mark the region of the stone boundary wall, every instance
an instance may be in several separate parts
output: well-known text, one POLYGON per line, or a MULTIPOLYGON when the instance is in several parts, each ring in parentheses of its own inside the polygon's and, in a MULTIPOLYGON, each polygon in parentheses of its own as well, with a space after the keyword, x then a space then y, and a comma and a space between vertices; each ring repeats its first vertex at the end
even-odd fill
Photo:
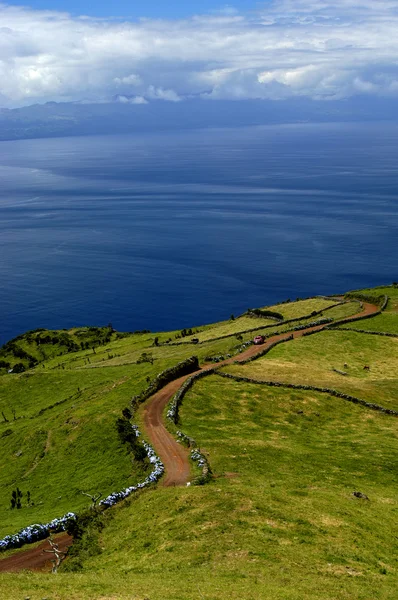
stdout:
POLYGON ((389 297, 386 295, 385 294, 383 302, 381 306, 381 311, 383 312, 387 307, 389 301, 389 297))
POLYGON ((353 328, 335 327, 327 328, 329 327, 325 328, 327 331, 334 331, 353 332, 380 336, 385 337, 398 338, 398 334, 396 334, 385 332, 372 331, 360 329, 353 328))
POLYGON ((330 388, 325 388, 308 385, 293 384, 269 381, 258 380, 242 376, 238 376, 228 373, 217 371, 216 375, 239 382, 252 383, 250 384, 264 385, 270 387, 277 387, 301 390, 316 391, 314 392, 324 393, 365 407, 389 415, 398 416, 398 412, 392 409, 388 409, 377 404, 368 402, 364 400, 335 390, 330 388))
POLYGON ((212 471, 208 460, 206 456, 201 452, 199 447, 195 440, 181 431, 177 431, 176 434, 177 436, 187 447, 191 449, 190 456, 191 460, 196 463, 201 470, 201 474, 190 482, 194 485, 203 485, 211 479, 212 475, 212 471))

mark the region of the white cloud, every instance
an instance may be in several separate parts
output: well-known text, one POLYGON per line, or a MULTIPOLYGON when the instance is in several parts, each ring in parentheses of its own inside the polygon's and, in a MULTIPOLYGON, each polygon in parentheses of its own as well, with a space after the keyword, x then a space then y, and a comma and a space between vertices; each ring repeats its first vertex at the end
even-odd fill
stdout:
POLYGON ((144 104, 148 104, 148 101, 142 96, 136 96, 131 99, 131 104, 139 105, 139 104, 143 105, 144 104))
POLYGON ((115 101, 122 104, 130 104, 139 105, 148 104, 148 101, 142 96, 137 96, 129 97, 122 95, 118 95, 115 97, 115 101))
POLYGON ((118 94, 129 102, 168 101, 176 102, 193 95, 209 99, 226 98, 286 98, 292 96, 305 96, 325 99, 346 97, 357 94, 380 95, 398 95, 398 2, 394 0, 276 0, 257 13, 244 14, 228 7, 218 13, 177 20, 144 19, 138 22, 120 22, 110 19, 77 18, 57 11, 39 11, 0 3, 0 103, 11 106, 49 100, 84 100, 100 101, 118 94))
POLYGON ((114 82, 118 85, 137 86, 141 84, 142 82, 141 77, 138 75, 133 73, 127 76, 121 77, 122 78, 116 77, 114 78, 114 82))
POLYGON ((155 88, 153 85, 149 86, 146 94, 148 98, 153 99, 159 99, 173 102, 177 102, 181 101, 181 97, 173 90, 171 89, 155 88))

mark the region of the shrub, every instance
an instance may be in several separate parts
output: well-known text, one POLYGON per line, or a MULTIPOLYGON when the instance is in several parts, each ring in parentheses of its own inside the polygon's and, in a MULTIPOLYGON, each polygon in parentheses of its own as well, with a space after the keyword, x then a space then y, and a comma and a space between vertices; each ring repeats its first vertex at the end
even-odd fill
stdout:
POLYGON ((123 418, 118 418, 116 422, 116 426, 121 443, 126 444, 128 448, 128 451, 133 453, 134 457, 137 461, 143 461, 146 457, 146 452, 144 446, 138 442, 137 436, 135 430, 128 419, 123 416, 123 418))
POLYGON ((248 309, 247 314, 249 315, 247 316, 252 316, 266 318, 270 318, 279 320, 283 321, 284 319, 283 315, 280 313, 273 311, 269 310, 255 309, 248 309))
POLYGON ((187 375, 195 371, 199 370, 199 362, 197 356, 193 356, 168 369, 167 369, 159 374, 149 385, 144 391, 132 398, 132 405, 135 406, 144 401, 168 383, 184 375, 187 375))

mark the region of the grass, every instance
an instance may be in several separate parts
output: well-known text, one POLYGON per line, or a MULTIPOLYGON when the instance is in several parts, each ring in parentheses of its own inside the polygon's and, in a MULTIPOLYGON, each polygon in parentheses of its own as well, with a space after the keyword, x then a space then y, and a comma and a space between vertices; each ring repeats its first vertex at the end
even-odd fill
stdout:
MULTIPOLYGON (((37 573, 0 574, 0 597, 5 600, 20 598, 131 600, 195 599, 336 600, 396 599, 397 564, 391 525, 396 519, 398 507, 396 496, 397 474, 394 461, 397 449, 396 419, 322 394, 244 384, 211 376, 196 383, 185 399, 180 413, 182 430, 197 440, 208 457, 216 478, 207 486, 165 489, 161 484, 135 496, 105 514, 106 526, 99 536, 100 554, 84 558, 82 571, 54 576, 37 573), (369 502, 352 496, 354 489, 367 494, 369 502)), ((70 352, 49 342, 37 366, 21 374, 0 375, 0 409, 9 421, 0 423, 0 537, 33 522, 48 520, 70 510, 81 511, 89 502, 80 490, 106 494, 143 478, 143 467, 133 463, 118 439, 114 422, 131 397, 147 387, 147 379, 195 353, 202 363, 209 357, 237 353, 241 343, 235 336, 244 329, 259 326, 256 332, 243 335, 243 340, 251 339, 257 332, 271 333, 289 328, 280 324, 264 330, 269 320, 244 317, 204 327, 192 336, 205 342, 199 345, 155 346, 177 338, 180 332, 109 334, 109 328, 70 330, 67 334, 84 345, 70 352), (18 485, 24 493, 29 489, 35 506, 9 509, 11 491, 18 485), (150 355, 151 362, 138 363, 144 352, 150 355), (213 337, 229 334, 233 337, 212 342, 213 337)), ((243 366, 231 365, 227 370, 244 376, 332 387, 396 409, 398 340, 339 330, 324 332, 280 345, 263 358, 243 366), (347 376, 338 375, 332 368, 344 370, 344 362, 348 363, 347 376), (370 372, 363 371, 363 364, 370 364, 370 372)), ((302 317, 335 303, 318 298, 268 307, 290 318, 302 317)), ((394 319, 398 303, 398 289, 386 288, 392 298, 384 315, 352 325, 367 329, 383 317, 394 319)), ((339 319, 358 312, 358 303, 352 302, 325 311, 324 316, 339 319)), ((19 346, 31 355, 39 344, 22 336, 19 346)), ((309 323, 315 317, 300 320, 309 323)))
POLYGON ((101 536, 102 553, 86 561, 82 573, 59 574, 56 578, 37 575, 0 576, 6 600, 18 592, 47 596, 53 599, 130 598, 158 600, 168 598, 189 600, 203 597, 214 600, 229 598, 292 600, 310 599, 331 600, 382 598, 388 600, 396 597, 397 561, 391 527, 398 508, 396 497, 397 474, 392 458, 397 449, 396 420, 320 394, 270 389, 210 377, 199 382, 187 395, 181 411, 183 430, 202 442, 202 448, 208 454, 216 476, 210 486, 168 489, 160 486, 131 499, 115 509, 101 536), (357 490, 367 494, 369 501, 357 499, 351 494, 357 490))
POLYGON ((245 366, 234 365, 225 368, 228 372, 256 379, 313 385, 319 387, 329 387, 396 410, 398 406, 397 392, 398 382, 397 370, 398 366, 398 339, 373 336, 350 331, 336 330, 338 331, 324 331, 312 336, 299 338, 276 347, 263 357, 245 366), (336 373, 333 369, 346 372, 346 376, 336 373), (370 371, 363 370, 365 365, 370 366, 370 371))
POLYGON ((10 393, 0 407, 11 420, 0 424, 1 453, 0 458, 0 537, 12 533, 33 522, 46 522, 71 510, 78 511, 87 505, 87 500, 80 491, 102 492, 104 496, 142 478, 142 466, 132 464, 131 459, 118 439, 115 422, 121 411, 128 403, 128 399, 137 388, 137 383, 132 379, 130 370, 125 367, 112 370, 112 374, 98 371, 63 373, 61 379, 58 373, 39 373, 34 376, 9 376, 1 389, 10 393), (11 491, 18 485, 24 494, 22 510, 10 509, 11 491), (28 506, 26 502, 26 493, 29 489, 34 505, 28 506), (10 416, 10 404, 16 408, 17 420, 10 416), (48 407, 57 401, 62 403, 52 408, 48 407))
POLYGON ((336 300, 325 299, 321 298, 311 298, 304 300, 300 300, 293 302, 278 304, 271 307, 263 307, 282 314, 285 320, 311 315, 310 314, 314 311, 318 312, 336 304, 336 300))
POLYGON ((111 326, 105 327, 87 327, 50 331, 42 329, 28 332, 15 338, 4 345, 0 350, 0 371, 6 371, 11 368, 18 372, 28 369, 50 358, 83 349, 94 348, 126 335, 114 332, 111 326), (17 363, 20 368, 16 369, 17 363))

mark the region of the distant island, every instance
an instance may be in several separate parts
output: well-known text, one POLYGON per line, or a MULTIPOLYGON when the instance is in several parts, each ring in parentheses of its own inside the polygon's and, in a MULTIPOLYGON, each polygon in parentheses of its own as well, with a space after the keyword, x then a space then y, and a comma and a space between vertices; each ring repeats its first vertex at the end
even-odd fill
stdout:
POLYGON ((241 127, 291 123, 311 123, 379 121, 394 120, 396 115, 395 100, 383 97, 370 99, 365 96, 356 96, 349 99, 339 100, 319 101, 308 98, 295 98, 282 101, 262 100, 242 100, 238 102, 231 100, 206 101, 194 98, 180 103, 166 102, 154 102, 142 105, 120 102, 118 97, 103 103, 67 102, 49 102, 10 109, 6 108, 0 109, 0 141, 22 139, 46 138, 70 136, 129 134, 204 128, 241 127))

